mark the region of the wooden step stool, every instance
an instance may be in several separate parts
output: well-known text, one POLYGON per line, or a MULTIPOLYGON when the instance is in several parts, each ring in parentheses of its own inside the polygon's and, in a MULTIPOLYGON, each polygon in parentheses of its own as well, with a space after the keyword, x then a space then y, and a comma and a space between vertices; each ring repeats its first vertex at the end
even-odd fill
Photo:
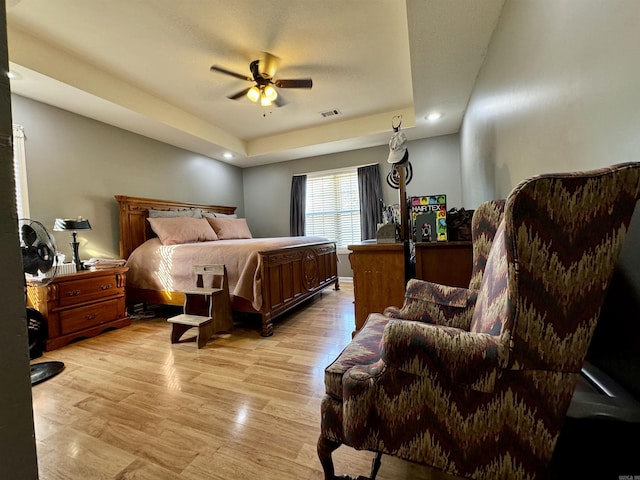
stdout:
POLYGON ((183 292, 185 296, 183 314, 166 319, 172 324, 171 343, 178 343, 182 335, 193 326, 198 328, 197 342, 198 348, 204 347, 208 340, 217 332, 231 330, 233 323, 230 304, 226 265, 216 264, 214 265, 197 265, 193 267, 196 274, 196 285, 194 289, 183 292), (204 287, 204 275, 212 276, 212 288, 204 287))

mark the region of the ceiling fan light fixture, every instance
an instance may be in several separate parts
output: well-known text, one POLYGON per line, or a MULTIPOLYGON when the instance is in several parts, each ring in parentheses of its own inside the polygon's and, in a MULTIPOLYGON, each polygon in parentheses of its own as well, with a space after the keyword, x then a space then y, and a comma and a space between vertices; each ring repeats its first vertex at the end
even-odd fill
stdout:
POLYGON ((272 105, 272 101, 265 95, 262 95, 260 99, 261 106, 270 106, 272 105))
POLYGON ((249 68, 251 76, 235 72, 217 65, 211 65, 210 70, 214 72, 218 72, 235 78, 241 80, 253 82, 253 85, 226 97, 232 100, 238 100, 245 96, 255 103, 259 101, 261 105, 267 107, 273 105, 280 107, 286 104, 276 89, 284 88, 295 89, 310 89, 313 85, 312 78, 274 79, 275 73, 280 60, 279 58, 267 52, 263 52, 265 58, 263 63, 261 60, 255 60, 250 63, 249 68), (261 71, 261 64, 263 67, 261 71))
POLYGON ((261 97, 261 93, 257 86, 254 86, 249 89, 246 94, 249 99, 253 102, 257 102, 261 97))
POLYGON ((272 86, 268 85, 264 87, 263 95, 271 102, 275 101, 278 96, 276 89, 272 86))

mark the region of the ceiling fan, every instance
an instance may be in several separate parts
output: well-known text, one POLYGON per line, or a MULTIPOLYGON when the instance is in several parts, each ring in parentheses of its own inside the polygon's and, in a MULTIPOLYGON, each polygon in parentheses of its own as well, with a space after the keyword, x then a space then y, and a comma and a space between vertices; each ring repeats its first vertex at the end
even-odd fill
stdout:
POLYGON ((275 87, 280 88, 302 88, 311 89, 313 83, 311 78, 295 79, 273 79, 280 62, 280 58, 267 52, 263 52, 264 56, 264 61, 257 60, 251 61, 249 68, 252 76, 240 74, 216 65, 211 66, 210 70, 226 74, 236 78, 254 83, 254 85, 246 88, 226 98, 237 100, 246 95, 251 101, 255 102, 259 101, 262 106, 269 106, 273 104, 279 107, 283 106, 285 103, 281 96, 277 92, 275 87))

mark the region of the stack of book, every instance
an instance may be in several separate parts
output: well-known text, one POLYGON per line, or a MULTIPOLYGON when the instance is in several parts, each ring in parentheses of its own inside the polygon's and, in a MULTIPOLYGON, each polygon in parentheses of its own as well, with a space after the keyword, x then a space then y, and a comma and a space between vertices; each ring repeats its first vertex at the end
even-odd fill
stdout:
POLYGON ((127 260, 121 259, 111 259, 95 258, 91 258, 90 260, 83 262, 83 263, 86 268, 99 269, 113 268, 117 267, 124 266, 127 260))

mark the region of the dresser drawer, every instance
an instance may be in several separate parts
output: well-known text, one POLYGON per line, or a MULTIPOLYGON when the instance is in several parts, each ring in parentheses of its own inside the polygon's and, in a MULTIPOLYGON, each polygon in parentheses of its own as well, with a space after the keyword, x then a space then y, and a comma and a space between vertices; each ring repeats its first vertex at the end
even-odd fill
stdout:
POLYGON ((60 325, 60 333, 64 335, 86 328, 98 325, 118 318, 123 317, 123 304, 122 299, 117 298, 107 301, 62 311, 59 313, 60 325))
POLYGON ((61 307, 78 304, 97 299, 105 298, 107 296, 122 294, 124 293, 124 288, 118 287, 116 275, 107 275, 98 277, 66 281, 59 284, 59 304, 61 307))

